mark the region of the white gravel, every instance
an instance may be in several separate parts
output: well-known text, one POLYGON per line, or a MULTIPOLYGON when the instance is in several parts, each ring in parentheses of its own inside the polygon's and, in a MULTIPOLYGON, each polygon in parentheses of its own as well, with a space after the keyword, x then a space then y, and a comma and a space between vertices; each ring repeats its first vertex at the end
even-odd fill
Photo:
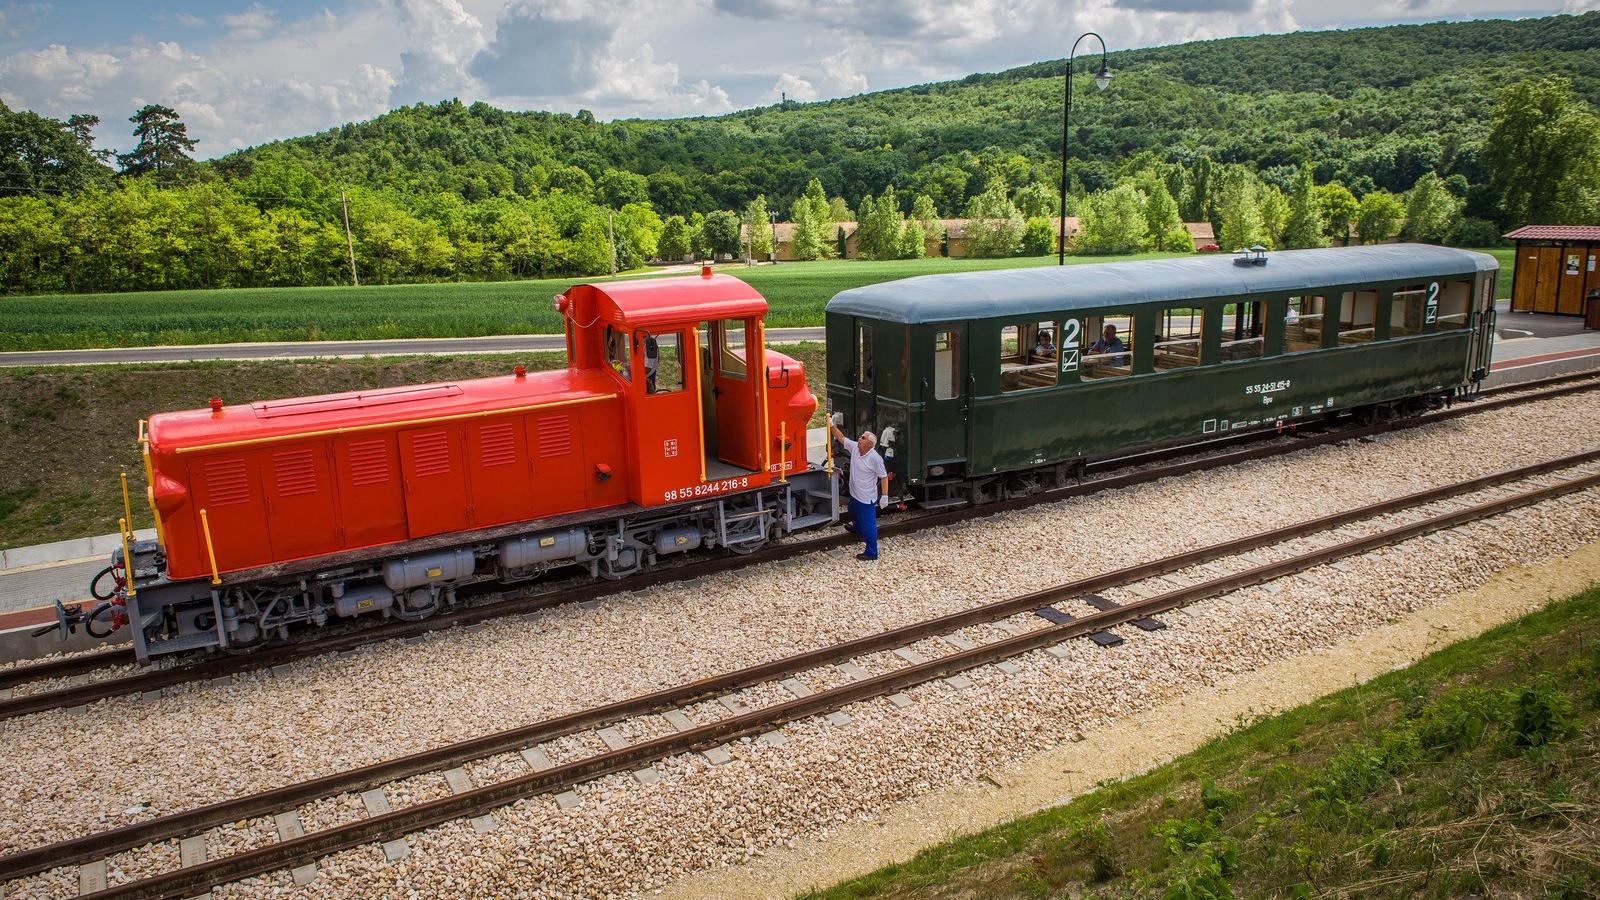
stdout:
MULTIPOLYGON (((196 686, 156 701, 110 700, 77 715, 58 711, 0 724, 0 779, 13 786, 0 801, 0 850, 7 851, 129 821, 125 810, 144 800, 152 815, 390 757, 945 613, 991 599, 1434 485, 1600 444, 1600 424, 1587 397, 1575 397, 1418 428, 1365 443, 1316 450, 894 539, 876 566, 859 565, 845 551, 615 598, 594 610, 562 609, 486 629, 303 663, 282 676, 253 675, 227 686, 196 686)), ((696 757, 659 764, 663 782, 642 788, 624 774, 584 787, 582 807, 560 813, 546 797, 500 812, 503 827, 484 839, 461 823, 413 837, 411 858, 385 867, 372 847, 328 860, 316 892, 368 894, 382 889, 366 879, 407 879, 421 893, 452 893, 448 870, 484 880, 512 876, 553 895, 626 892, 702 865, 739 859, 783 839, 961 778, 1166 695, 1172 678, 1190 685, 1321 644, 1367 616, 1391 617, 1480 579, 1498 566, 1600 537, 1596 499, 1590 491, 1578 501, 1543 504, 1518 520, 1460 528, 1445 546, 1424 540, 1270 588, 1252 589, 1166 617, 1173 627, 1107 652, 1082 643, 1065 659, 1030 653, 1017 676, 981 669, 964 692, 940 683, 912 690, 916 705, 902 711, 881 700, 852 707, 850 727, 804 722, 784 729, 794 742, 784 749, 742 742, 732 765, 710 768, 696 757)), ((323 804, 333 816, 302 808, 308 829, 361 813, 338 797, 323 804)), ((31 896, 51 878, 8 885, 6 897, 31 896)), ((548 748, 556 759, 583 746, 575 738, 548 748)), ((226 889, 263 891, 288 876, 226 889)), ((516 772, 515 756, 491 766, 516 772)), ((690 716, 726 714, 705 706, 690 716)), ((860 660, 872 672, 887 662, 860 660)))

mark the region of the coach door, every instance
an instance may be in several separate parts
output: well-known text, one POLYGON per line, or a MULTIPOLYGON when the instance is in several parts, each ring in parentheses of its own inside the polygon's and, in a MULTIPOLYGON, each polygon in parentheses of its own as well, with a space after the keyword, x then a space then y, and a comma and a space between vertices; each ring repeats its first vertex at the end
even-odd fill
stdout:
POLYGON ((877 373, 875 359, 875 337, 873 320, 857 319, 854 324, 853 387, 853 403, 854 421, 847 424, 846 430, 851 437, 859 436, 860 432, 877 429, 875 380, 877 373))
POLYGON ((924 339, 921 370, 925 374, 917 386, 924 404, 923 424, 921 437, 924 467, 960 462, 968 458, 970 426, 970 400, 967 373, 967 332, 965 322, 927 326, 931 333, 924 339))
POLYGON ((447 426, 402 431, 399 436, 408 526, 413 538, 466 529, 470 524, 463 455, 457 431, 447 426))
POLYGON ((764 375, 758 361, 757 372, 751 373, 748 359, 763 360, 762 348, 750 346, 754 333, 747 327, 752 320, 728 319, 711 323, 712 391, 714 397, 716 458, 725 463, 750 471, 758 470, 761 443, 757 380, 764 375))

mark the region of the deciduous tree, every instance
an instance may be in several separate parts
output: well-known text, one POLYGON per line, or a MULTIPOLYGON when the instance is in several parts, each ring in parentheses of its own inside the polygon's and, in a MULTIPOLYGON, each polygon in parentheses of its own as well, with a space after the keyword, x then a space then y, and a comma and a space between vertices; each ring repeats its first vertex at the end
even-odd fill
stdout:
POLYGON ((1302 165, 1297 172, 1288 200, 1288 213, 1280 245, 1288 249, 1323 247, 1328 244, 1324 234, 1324 224, 1316 198, 1313 174, 1309 165, 1302 165))
POLYGON ((1456 228, 1463 203, 1448 190, 1443 180, 1436 173, 1428 172, 1422 176, 1405 196, 1405 225, 1402 233, 1407 240, 1440 243, 1456 228))
POLYGON ((1386 191, 1367 192, 1360 200, 1356 220, 1356 229, 1363 244, 1379 243, 1394 237, 1399 232, 1405 213, 1405 207, 1396 196, 1386 191))

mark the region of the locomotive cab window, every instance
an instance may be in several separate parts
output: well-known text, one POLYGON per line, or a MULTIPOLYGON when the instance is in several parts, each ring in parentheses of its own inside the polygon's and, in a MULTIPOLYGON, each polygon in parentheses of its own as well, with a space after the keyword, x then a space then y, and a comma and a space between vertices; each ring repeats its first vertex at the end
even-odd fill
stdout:
POLYGON ((1455 280, 1440 283, 1435 321, 1434 326, 1436 330, 1454 330, 1469 328, 1470 320, 1471 281, 1455 280))
POLYGON ((646 393, 651 395, 681 392, 685 386, 681 347, 681 335, 677 331, 663 334, 641 333, 641 341, 646 379, 646 393))
POLYGON ((1338 340, 1340 344, 1347 344, 1371 342, 1375 337, 1378 292, 1374 290, 1347 291, 1342 294, 1340 303, 1338 340))
POLYGON ((957 399, 961 395, 960 374, 960 334, 953 331, 942 331, 934 335, 934 399, 939 400, 957 399))
POLYGON ((1102 316, 1089 316, 1084 319, 1084 333, 1092 340, 1082 357, 1080 380, 1087 381, 1132 375, 1133 349, 1135 338, 1132 311, 1108 313, 1102 316))
POLYGON ((1326 298, 1319 295, 1289 296, 1284 321, 1284 353, 1304 352, 1320 348, 1323 341, 1326 298))
POLYGON ((1265 325, 1266 301, 1257 300, 1226 304, 1223 311, 1221 350, 1221 360, 1225 362, 1261 358, 1265 352, 1265 325))
POLYGON ((745 346, 745 324, 743 320, 730 319, 719 322, 718 333, 717 364, 719 373, 724 376, 743 379, 746 375, 745 346))
POLYGON ((1056 373, 1059 353, 1058 338, 1060 329, 1055 321, 1018 323, 1004 326, 1000 332, 1000 384, 1002 392, 1014 392, 1054 386, 1057 382, 1056 373))
POLYGON ((1199 365, 1203 331, 1204 313, 1203 309, 1191 307, 1175 307, 1163 310, 1158 319, 1158 330, 1153 339, 1154 365, 1157 370, 1174 369, 1199 365))
POLYGON ((1424 330, 1426 303, 1431 287, 1427 284, 1416 284, 1396 288, 1392 295, 1390 321, 1390 337, 1401 337, 1421 334, 1424 330))
POLYGON ((624 380, 631 383, 631 360, 629 336, 624 332, 614 330, 610 325, 606 327, 606 356, 609 367, 624 380))

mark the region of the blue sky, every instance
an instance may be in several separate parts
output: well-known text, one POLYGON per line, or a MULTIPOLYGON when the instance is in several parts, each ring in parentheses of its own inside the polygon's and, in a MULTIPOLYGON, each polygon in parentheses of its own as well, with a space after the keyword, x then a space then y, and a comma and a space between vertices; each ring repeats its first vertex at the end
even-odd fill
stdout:
POLYGON ((400 105, 458 97, 515 109, 591 110, 600 117, 716 114, 775 101, 782 92, 797 100, 821 99, 995 70, 1062 55, 1074 36, 1088 28, 1101 32, 1115 49, 1238 35, 1446 19, 1535 16, 1600 9, 1600 0, 1059 0, 614 0, 232 0, 151 3, 105 0, 0 0, 0 101, 57 117, 84 111, 101 116, 100 143, 120 150, 128 143, 126 117, 143 102, 164 102, 182 113, 203 157, 371 117, 400 105))

